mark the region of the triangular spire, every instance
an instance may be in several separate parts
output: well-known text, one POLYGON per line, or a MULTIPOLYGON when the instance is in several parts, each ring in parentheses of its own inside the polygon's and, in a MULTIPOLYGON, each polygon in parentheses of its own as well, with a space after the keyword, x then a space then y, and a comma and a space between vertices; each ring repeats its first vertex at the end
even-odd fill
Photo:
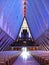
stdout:
POLYGON ((19 37, 21 37, 21 33, 23 29, 27 29, 27 30, 29 34, 29 38, 32 38, 29 28, 28 24, 27 23, 26 18, 24 18, 23 21, 23 23, 20 30, 19 37))

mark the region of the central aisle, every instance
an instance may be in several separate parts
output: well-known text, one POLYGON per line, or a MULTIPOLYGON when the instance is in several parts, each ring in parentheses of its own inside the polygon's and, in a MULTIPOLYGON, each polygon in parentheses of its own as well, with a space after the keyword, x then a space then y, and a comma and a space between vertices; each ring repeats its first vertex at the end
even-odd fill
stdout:
POLYGON ((41 65, 31 56, 25 60, 24 60, 22 56, 20 55, 17 59, 13 65, 41 65))

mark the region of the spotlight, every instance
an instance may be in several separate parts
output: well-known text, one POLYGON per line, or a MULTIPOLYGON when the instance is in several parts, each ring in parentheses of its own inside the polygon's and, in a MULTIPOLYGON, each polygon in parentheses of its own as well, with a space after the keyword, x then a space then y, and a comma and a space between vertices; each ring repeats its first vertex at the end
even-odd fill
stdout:
POLYGON ((28 52, 26 47, 24 47, 23 46, 21 55, 23 59, 24 60, 28 60, 26 59, 30 57, 29 50, 28 52))

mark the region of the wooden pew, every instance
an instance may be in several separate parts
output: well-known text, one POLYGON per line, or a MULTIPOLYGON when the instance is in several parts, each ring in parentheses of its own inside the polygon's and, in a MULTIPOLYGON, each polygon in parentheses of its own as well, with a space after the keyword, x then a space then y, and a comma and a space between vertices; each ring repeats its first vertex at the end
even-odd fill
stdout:
POLYGON ((39 53, 37 50, 36 52, 32 52, 32 54, 36 60, 41 64, 39 65, 49 65, 49 51, 44 51, 46 52, 41 51, 43 52, 39 51, 39 53))
POLYGON ((12 65, 19 55, 21 53, 14 51, 5 51, 7 52, 3 51, 5 52, 0 52, 0 65, 12 65))

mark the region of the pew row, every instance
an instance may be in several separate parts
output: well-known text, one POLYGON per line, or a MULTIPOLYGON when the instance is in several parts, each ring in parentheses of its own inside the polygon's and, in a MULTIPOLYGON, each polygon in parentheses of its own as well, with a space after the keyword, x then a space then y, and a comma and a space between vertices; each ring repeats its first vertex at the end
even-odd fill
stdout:
POLYGON ((49 65, 49 51, 34 51, 30 53, 32 54, 31 55, 38 61, 40 65, 49 65))
POLYGON ((18 51, 4 51, 2 52, 1 50, 0 55, 0 65, 12 65, 20 54, 22 52, 18 51))

